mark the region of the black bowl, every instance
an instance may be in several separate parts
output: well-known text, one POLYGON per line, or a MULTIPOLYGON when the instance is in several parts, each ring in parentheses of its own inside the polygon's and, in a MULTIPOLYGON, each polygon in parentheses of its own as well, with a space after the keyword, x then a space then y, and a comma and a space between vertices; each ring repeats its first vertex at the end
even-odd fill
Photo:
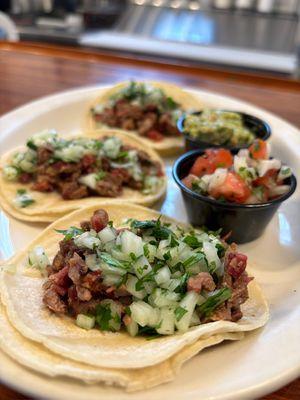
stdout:
POLYGON ((277 198, 261 204, 247 204, 225 203, 194 192, 186 187, 181 180, 186 177, 196 158, 204 153, 204 150, 193 150, 181 156, 174 164, 172 173, 175 180, 181 191, 190 223, 196 226, 205 226, 211 230, 216 230, 222 227, 222 235, 232 232, 227 242, 244 243, 249 242, 261 236, 281 203, 290 197, 295 191, 297 184, 294 174, 284 182, 290 185, 290 190, 285 194, 277 198))
MULTIPOLYGON (((236 152, 241 149, 249 147, 249 144, 250 143, 238 146, 222 145, 214 145, 210 143, 204 142, 193 138, 184 132, 184 123, 187 115, 185 113, 177 122, 177 127, 180 132, 184 135, 185 139, 185 147, 186 151, 196 149, 200 149, 204 150, 208 148, 225 148, 236 152)), ((259 138, 263 140, 267 140, 271 134, 271 129, 268 123, 254 116, 246 114, 246 113, 229 110, 219 110, 222 111, 228 111, 236 113, 241 115, 243 122, 243 124, 255 134, 256 138, 259 138)), ((202 111, 191 113, 191 115, 201 115, 202 111)))

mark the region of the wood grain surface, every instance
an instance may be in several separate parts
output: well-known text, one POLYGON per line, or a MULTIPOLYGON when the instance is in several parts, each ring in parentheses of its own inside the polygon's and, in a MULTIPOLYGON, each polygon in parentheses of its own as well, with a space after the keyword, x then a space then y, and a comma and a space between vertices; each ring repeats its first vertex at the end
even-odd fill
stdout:
MULTIPOLYGON (((109 84, 128 79, 141 79, 164 80, 193 88, 203 89, 234 97, 250 102, 279 116, 300 127, 300 82, 289 79, 252 73, 232 72, 230 70, 208 69, 200 66, 188 65, 183 62, 167 62, 163 60, 151 61, 136 57, 123 56, 74 48, 58 47, 49 45, 45 46, 29 43, 10 44, 5 42, 0 42, 0 115, 37 98, 68 89, 94 84, 109 84)), ((263 400, 300 400, 300 378, 279 391, 264 397, 263 400)), ((24 396, 0 384, 0 400, 30 399, 24 396)))

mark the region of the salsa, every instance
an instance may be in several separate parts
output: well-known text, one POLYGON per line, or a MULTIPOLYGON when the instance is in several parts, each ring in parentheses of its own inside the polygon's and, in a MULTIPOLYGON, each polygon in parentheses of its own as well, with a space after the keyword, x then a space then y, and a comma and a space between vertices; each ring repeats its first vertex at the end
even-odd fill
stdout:
MULTIPOLYGON (((31 137, 27 142, 27 147, 25 151, 17 152, 13 155, 10 164, 3 168, 4 178, 9 181, 13 181, 28 185, 31 189, 41 192, 58 192, 64 200, 79 199, 95 195, 107 197, 117 197, 121 195, 124 187, 127 187, 138 190, 145 194, 155 193, 163 181, 163 173, 161 164, 151 159, 149 155, 145 152, 123 143, 119 137, 115 136, 102 137, 98 139, 87 138, 69 139, 60 138, 55 131, 45 131, 31 137)), ((34 200, 25 188, 17 190, 15 204, 20 207, 27 207, 34 203, 34 200)))
POLYGON ((111 96, 107 104, 97 104, 91 109, 92 117, 96 123, 104 124, 110 127, 120 128, 124 130, 132 130, 138 132, 138 134, 151 140, 159 142, 166 137, 175 137, 180 136, 176 123, 182 112, 180 105, 176 102, 161 89, 142 82, 136 82, 132 81, 125 87, 121 89, 115 94, 111 96))
POLYGON ((191 137, 200 141, 214 145, 219 145, 236 146, 251 144, 255 138, 254 133, 244 125, 242 117, 239 113, 217 110, 205 109, 198 115, 193 114, 187 115, 184 121, 184 132, 191 137))
POLYGON ((249 148, 240 150, 237 155, 233 156, 230 151, 223 149, 209 149, 205 151, 204 155, 198 157, 193 164, 188 174, 182 181, 188 188, 198 193, 218 200, 235 203, 246 204, 254 204, 263 203, 276 198, 284 194, 289 191, 290 186, 285 183, 285 180, 290 177, 292 173, 289 167, 282 165, 280 160, 269 157, 270 150, 268 144, 264 141, 257 138, 249 148))
POLYGON ((64 236, 59 245, 59 249, 51 263, 43 248, 37 247, 28 253, 28 267, 38 269, 47 277, 43 287, 43 301, 45 306, 54 313, 72 316, 79 327, 86 329, 96 328, 102 330, 115 332, 125 329, 133 336, 140 334, 169 335, 177 331, 183 333, 193 326, 218 320, 237 321, 243 316, 241 306, 248 298, 248 283, 252 280, 246 272, 247 256, 238 252, 235 245, 228 246, 216 233, 196 230, 162 222, 160 218, 152 220, 143 220, 129 219, 121 228, 114 225, 106 211, 100 208, 87 220, 81 222, 80 226, 57 231, 64 236))

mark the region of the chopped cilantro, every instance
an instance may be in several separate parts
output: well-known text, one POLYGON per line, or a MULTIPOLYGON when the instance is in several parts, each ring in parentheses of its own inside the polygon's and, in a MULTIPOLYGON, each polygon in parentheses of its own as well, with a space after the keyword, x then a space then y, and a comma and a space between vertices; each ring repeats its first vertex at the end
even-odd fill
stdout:
POLYGON ((195 236, 189 235, 187 236, 182 240, 187 244, 187 245, 193 249, 195 249, 201 246, 200 242, 199 241, 195 236))
POLYGON ((106 176, 107 173, 106 172, 101 170, 101 171, 98 172, 95 177, 96 181, 98 181, 103 180, 106 176))
POLYGON ((232 292, 230 288, 226 287, 222 288, 218 292, 207 298, 207 300, 198 307, 198 310, 203 317, 209 317, 213 312, 216 308, 222 304, 231 297, 232 292))
POLYGON ((180 306, 178 306, 175 310, 175 317, 177 321, 180 321, 183 316, 187 313, 187 310, 184 308, 180 306))
POLYGON ((65 235, 64 240, 70 240, 76 236, 80 235, 80 234, 84 233, 84 231, 83 229, 72 226, 66 230, 63 230, 55 229, 56 232, 65 235))
POLYGON ((195 264, 199 262, 204 259, 204 254, 200 253, 196 253, 187 259, 183 262, 183 265, 185 268, 195 264))
POLYGON ((96 306, 96 322, 99 326, 101 330, 105 331, 109 331, 111 330, 110 323, 111 318, 112 320, 112 315, 110 307, 107 303, 107 305, 102 305, 100 304, 96 306))
POLYGON ((110 253, 103 252, 99 254, 101 255, 100 256, 101 260, 105 262, 105 263, 114 267, 124 269, 128 269, 129 267, 129 263, 124 261, 122 262, 118 260, 109 254, 110 253))

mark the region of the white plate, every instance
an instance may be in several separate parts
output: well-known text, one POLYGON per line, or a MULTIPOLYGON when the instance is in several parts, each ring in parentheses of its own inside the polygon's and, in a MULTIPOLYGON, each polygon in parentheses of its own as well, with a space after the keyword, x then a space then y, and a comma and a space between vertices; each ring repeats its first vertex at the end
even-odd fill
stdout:
MULTIPOLYGON (((53 379, 33 372, 19 365, 0 352, 0 379, 8 385, 28 394, 54 399, 75 399, 162 400, 169 398, 173 400, 186 399, 193 400, 218 399, 249 399, 258 397, 277 389, 300 375, 300 189, 299 185, 296 193, 281 207, 263 235, 260 239, 240 247, 250 258, 251 272, 261 285, 269 301, 271 310, 271 319, 265 328, 247 335, 245 339, 239 342, 223 344, 207 350, 186 363, 176 381, 137 394, 128 394, 119 389, 109 388, 99 385, 86 385, 71 379, 53 379)), ((88 104, 102 88, 96 86, 61 93, 38 100, 20 108, 0 118, 0 154, 22 143, 33 133, 46 128, 55 128, 61 133, 78 132, 88 104)), ((209 106, 243 111, 257 116, 269 122, 273 131, 272 139, 273 155, 277 156, 292 167, 296 175, 300 176, 300 133, 295 127, 269 113, 243 102, 227 97, 203 91, 194 91, 209 106)), ((0 223, 0 253, 4 259, 13 251, 17 251, 31 241, 44 226, 37 224, 26 224, 10 218, 10 236, 7 230, 7 219, 2 214, 0 223)), ((184 221, 186 216, 180 193, 170 176, 168 195, 161 208, 162 212, 184 221)), ((171 172, 171 160, 167 161, 169 175, 171 172)))

